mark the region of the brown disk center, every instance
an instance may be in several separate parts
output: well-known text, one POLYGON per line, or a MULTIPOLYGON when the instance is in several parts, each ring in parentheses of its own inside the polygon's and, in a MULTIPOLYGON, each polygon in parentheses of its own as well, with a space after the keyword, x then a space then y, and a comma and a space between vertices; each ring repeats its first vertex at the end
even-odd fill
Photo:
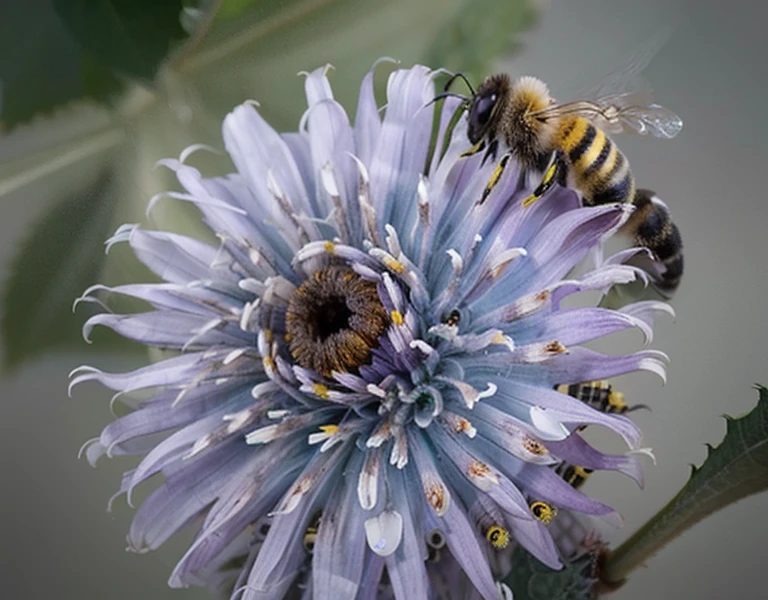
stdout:
POLYGON ((299 365, 328 377, 333 371, 354 372, 362 365, 370 363, 372 349, 378 345, 378 339, 387 328, 389 319, 378 295, 376 283, 363 279, 350 268, 343 266, 331 266, 318 271, 298 287, 289 303, 286 315, 287 340, 291 355, 299 365))

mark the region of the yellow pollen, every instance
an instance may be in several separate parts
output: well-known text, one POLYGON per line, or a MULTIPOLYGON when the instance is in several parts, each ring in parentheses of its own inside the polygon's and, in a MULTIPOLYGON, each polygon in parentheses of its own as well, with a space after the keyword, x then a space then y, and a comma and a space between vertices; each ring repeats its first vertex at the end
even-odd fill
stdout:
POLYGON ((325 242, 324 243, 324 248, 326 252, 330 254, 334 254, 336 246, 333 242, 327 241, 325 242))
POLYGON ((383 260, 384 264, 391 270, 398 274, 404 273, 406 269, 405 265, 393 258, 389 257, 384 257, 383 260))
POLYGON ((274 371, 276 367, 274 361, 271 357, 267 356, 266 355, 263 359, 263 364, 266 369, 274 371))
POLYGON ((263 329, 265 341, 268 343, 271 343, 273 339, 273 333, 271 329, 263 329))
POLYGON ((459 418, 456 422, 454 429, 455 433, 465 433, 471 430, 472 426, 470 421, 465 418, 459 418))
POLYGON ((509 543, 509 531, 498 525, 493 525, 486 531, 486 538, 494 548, 501 549, 506 548, 509 543))
POLYGON ((507 343, 507 340, 505 335, 500 331, 493 336, 492 341, 493 344, 503 345, 507 343))
POLYGON ((545 502, 541 501, 535 501, 530 505, 530 509, 535 518, 545 525, 550 524, 557 514, 557 509, 545 502))
POLYGON ((403 318, 402 314, 397 310, 393 310, 390 314, 391 319, 394 324, 398 326, 402 325, 404 321, 403 318))
POLYGON ((319 429, 330 436, 331 436, 335 434, 339 431, 339 426, 337 425, 323 425, 319 427, 319 429))
POLYGON ((329 393, 328 387, 323 384, 317 383, 312 385, 313 393, 319 397, 323 399, 328 399, 329 396, 328 391, 329 393))

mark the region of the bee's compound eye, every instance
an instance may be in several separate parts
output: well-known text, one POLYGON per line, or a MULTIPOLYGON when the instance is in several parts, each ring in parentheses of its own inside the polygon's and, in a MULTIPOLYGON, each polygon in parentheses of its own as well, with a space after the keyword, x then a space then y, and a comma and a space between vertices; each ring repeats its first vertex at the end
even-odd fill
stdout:
POLYGON ((487 96, 479 96, 473 105, 469 118, 471 127, 483 127, 487 124, 489 120, 497 100, 497 94, 491 94, 487 96))

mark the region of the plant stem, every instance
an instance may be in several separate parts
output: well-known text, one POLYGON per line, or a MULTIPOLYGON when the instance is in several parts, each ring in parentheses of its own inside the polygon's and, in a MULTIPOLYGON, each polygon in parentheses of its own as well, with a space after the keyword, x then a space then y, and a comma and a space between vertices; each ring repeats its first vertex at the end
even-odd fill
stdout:
POLYGON ((605 555, 600 573, 600 580, 610 584, 622 583, 634 569, 640 566, 678 536, 723 505, 717 502, 706 502, 697 506, 695 510, 691 510, 692 502, 682 489, 669 503, 660 510, 628 539, 617 548, 605 555))

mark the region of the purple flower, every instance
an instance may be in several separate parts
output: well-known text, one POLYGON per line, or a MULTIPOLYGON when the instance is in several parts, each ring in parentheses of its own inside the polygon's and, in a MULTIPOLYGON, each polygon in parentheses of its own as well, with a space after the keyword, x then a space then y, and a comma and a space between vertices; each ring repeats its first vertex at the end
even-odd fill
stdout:
POLYGON ((633 326, 650 338, 650 317, 664 304, 644 302, 616 310, 563 307, 566 297, 634 280, 640 272, 616 255, 577 280, 563 277, 625 221, 632 207, 615 205, 581 208, 575 191, 559 187, 528 209, 520 205, 535 182, 512 164, 484 203, 477 202, 494 166, 479 156, 460 157, 468 147, 465 119, 459 122, 441 159, 442 136, 458 101, 450 97, 442 108, 436 154, 429 160, 435 72, 418 65, 389 75, 386 110, 375 105, 372 71, 363 79, 354 127, 332 95, 325 68, 306 75, 307 110, 296 133, 279 134, 265 122, 251 102, 238 107, 224 120, 223 137, 237 172, 209 179, 180 160, 162 160, 187 191, 167 195, 195 203, 219 245, 131 225, 122 226, 106 244, 126 242, 163 283, 91 287, 82 299, 106 292, 146 300, 152 310, 131 314, 102 313, 86 321, 84 335, 100 324, 147 346, 176 351, 172 357, 123 375, 86 367, 75 369, 72 385, 96 379, 136 410, 110 424, 85 450, 91 463, 103 455, 145 454, 137 468, 125 474, 120 492, 130 497, 136 487, 159 473, 163 482, 139 507, 128 536, 129 547, 140 552, 157 548, 184 525, 194 521, 198 534, 170 577, 171 587, 218 582, 223 569, 235 569, 234 595, 244 600, 291 598, 379 598, 380 588, 397 599, 501 597, 497 582, 510 569, 509 554, 517 543, 554 569, 562 563, 548 525, 558 509, 611 517, 613 509, 571 487, 551 468, 563 462, 620 471, 641 482, 638 454, 605 455, 583 441, 578 428, 589 423, 609 427, 638 450, 641 433, 628 418, 599 411, 553 388, 645 369, 664 376, 665 355, 647 350, 624 356, 606 356, 581 344, 633 326))

